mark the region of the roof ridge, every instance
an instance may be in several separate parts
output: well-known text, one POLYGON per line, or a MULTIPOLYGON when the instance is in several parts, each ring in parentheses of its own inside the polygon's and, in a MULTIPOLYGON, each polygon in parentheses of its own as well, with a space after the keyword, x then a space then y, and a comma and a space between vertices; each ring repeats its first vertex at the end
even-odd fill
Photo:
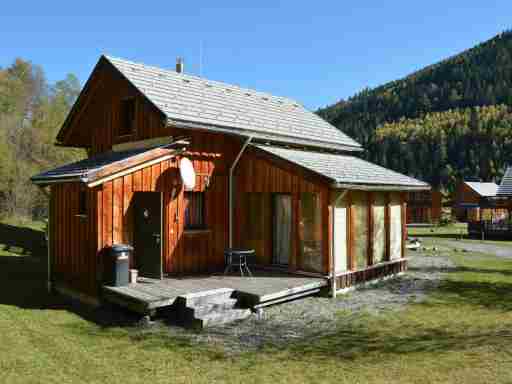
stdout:
POLYGON ((275 95, 268 92, 262 91, 252 88, 246 87, 217 80, 213 80, 208 78, 186 73, 179 73, 174 70, 148 64, 142 62, 138 62, 105 54, 103 56, 110 61, 119 61, 129 65, 134 65, 141 66, 145 68, 172 74, 173 76, 187 78, 207 83, 212 83, 222 87, 234 88, 243 91, 249 91, 258 95, 265 96, 272 98, 290 102, 290 104, 296 104, 306 109, 305 106, 298 101, 289 97, 275 95))

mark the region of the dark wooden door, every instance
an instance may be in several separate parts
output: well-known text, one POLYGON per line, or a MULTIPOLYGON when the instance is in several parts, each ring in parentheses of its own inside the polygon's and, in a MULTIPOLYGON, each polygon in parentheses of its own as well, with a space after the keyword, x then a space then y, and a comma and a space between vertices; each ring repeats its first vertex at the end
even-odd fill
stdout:
POLYGON ((134 194, 134 234, 135 264, 141 276, 161 279, 163 274, 162 255, 162 195, 158 192, 138 192, 134 194))

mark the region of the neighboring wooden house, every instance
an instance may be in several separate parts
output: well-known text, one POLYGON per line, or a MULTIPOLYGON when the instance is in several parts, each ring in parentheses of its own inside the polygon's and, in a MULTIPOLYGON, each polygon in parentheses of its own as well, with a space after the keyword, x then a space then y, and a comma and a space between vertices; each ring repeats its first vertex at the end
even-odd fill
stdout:
POLYGON ((457 187, 455 195, 454 208, 456 220, 463 222, 474 222, 479 221, 490 214, 487 208, 482 207, 482 203, 485 199, 495 197, 499 186, 496 183, 490 182, 462 181, 457 187))
POLYGON ((482 198, 479 204, 480 208, 484 213, 479 215, 478 219, 468 223, 468 231, 470 235, 481 237, 493 237, 508 238, 512 237, 512 223, 511 219, 512 207, 512 167, 508 167, 499 186, 497 186, 496 193, 482 198))
POLYGON ((512 167, 507 167, 507 168, 499 186, 498 187, 496 195, 500 197, 504 198, 508 200, 512 200, 512 167))
POLYGON ((315 275, 336 282, 336 289, 342 289, 366 280, 400 272, 406 269, 404 252, 406 192, 430 189, 427 184, 373 164, 354 156, 363 149, 359 144, 293 100, 180 73, 109 57, 102 55, 56 138, 60 146, 86 148, 90 158, 32 177, 34 184, 50 187, 49 232, 50 283, 89 297, 97 297, 101 290, 101 273, 105 249, 115 243, 130 243, 136 248, 131 263, 142 276, 157 277, 220 271, 224 268, 223 251, 230 246, 249 247, 256 249, 256 263, 261 266, 277 265, 289 272, 315 275), (192 161, 196 174, 196 185, 193 190, 184 190, 178 166, 185 156, 192 161))
POLYGON ((438 224, 441 218, 442 208, 442 195, 440 191, 433 189, 429 191, 417 191, 408 193, 407 206, 407 224, 438 224))

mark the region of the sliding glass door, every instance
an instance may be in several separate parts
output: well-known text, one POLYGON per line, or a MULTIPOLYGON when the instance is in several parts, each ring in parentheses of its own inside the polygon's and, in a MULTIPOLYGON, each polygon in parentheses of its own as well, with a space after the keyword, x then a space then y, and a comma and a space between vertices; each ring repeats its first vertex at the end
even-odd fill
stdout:
POLYGON ((290 195, 282 194, 277 194, 273 196, 273 258, 275 264, 288 265, 290 257, 291 247, 292 214, 292 199, 290 195))

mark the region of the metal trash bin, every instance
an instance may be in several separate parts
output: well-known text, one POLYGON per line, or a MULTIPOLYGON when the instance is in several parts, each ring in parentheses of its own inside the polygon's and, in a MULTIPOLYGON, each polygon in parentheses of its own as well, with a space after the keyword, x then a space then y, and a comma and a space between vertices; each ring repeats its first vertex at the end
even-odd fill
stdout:
POLYGON ((104 284, 111 286, 123 286, 129 284, 129 262, 130 256, 133 250, 132 246, 124 244, 115 244, 111 246, 106 254, 104 273, 104 284))

